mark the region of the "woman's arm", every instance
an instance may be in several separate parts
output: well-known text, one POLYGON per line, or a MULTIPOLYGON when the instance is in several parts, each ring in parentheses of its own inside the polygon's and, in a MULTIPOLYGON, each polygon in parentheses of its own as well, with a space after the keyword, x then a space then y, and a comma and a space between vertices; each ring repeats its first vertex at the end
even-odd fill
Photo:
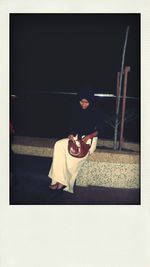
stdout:
POLYGON ((90 134, 89 134, 82 139, 85 143, 89 140, 87 139, 90 139, 97 136, 98 135, 98 131, 96 129, 96 131, 90 134))

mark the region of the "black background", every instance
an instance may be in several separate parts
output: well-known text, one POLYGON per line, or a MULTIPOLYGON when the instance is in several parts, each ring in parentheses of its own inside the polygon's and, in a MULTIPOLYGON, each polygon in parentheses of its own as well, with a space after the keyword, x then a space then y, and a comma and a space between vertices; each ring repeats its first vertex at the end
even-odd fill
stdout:
MULTIPOLYGON (((91 87, 96 93, 112 93, 116 95, 116 85, 117 73, 121 68, 121 63, 124 43, 127 26, 129 26, 129 32, 125 58, 125 66, 130 66, 131 70, 128 77, 127 96, 136 97, 140 98, 140 14, 14 14, 10 14, 10 90, 11 94, 15 94, 20 97, 12 104, 11 115, 16 131, 16 135, 21 135, 45 137, 62 137, 67 135, 70 116, 70 111, 73 101, 73 95, 52 95, 51 92, 77 92, 83 87, 91 87)), ((135 120, 125 124, 125 140, 134 141, 139 141, 139 100, 127 100, 127 109, 133 109, 137 115, 135 120)), ((104 110, 104 114, 108 114, 115 110, 115 99, 97 98, 97 103, 100 111, 101 106, 104 110)), ((100 137, 113 139, 113 128, 103 123, 103 132, 100 133, 100 137)))
POLYGON ((116 76, 121 67, 121 62, 126 30, 128 24, 130 28, 126 52, 125 61, 125 65, 131 66, 131 71, 129 76, 128 89, 128 95, 133 96, 139 96, 140 60, 140 14, 10 14, 11 65, 11 78, 10 83, 12 92, 17 94, 41 91, 75 91, 83 86, 92 86, 98 92, 116 93, 116 76))

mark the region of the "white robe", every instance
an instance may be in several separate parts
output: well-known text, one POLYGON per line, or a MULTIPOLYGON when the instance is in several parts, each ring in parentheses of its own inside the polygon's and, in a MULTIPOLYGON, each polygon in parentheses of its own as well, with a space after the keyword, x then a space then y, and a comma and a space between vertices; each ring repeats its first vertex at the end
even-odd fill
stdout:
MULTIPOLYGON (((66 186, 63 190, 68 192, 73 193, 73 189, 75 180, 77 176, 78 172, 82 165, 90 154, 91 154, 95 151, 97 143, 98 138, 94 136, 89 152, 85 157, 81 158, 76 158, 72 156, 68 153, 68 138, 62 139, 56 142, 54 146, 53 159, 51 167, 48 175, 52 180, 52 185, 58 182, 66 186)), ((91 139, 90 141, 89 139, 87 143, 91 143, 91 139)))

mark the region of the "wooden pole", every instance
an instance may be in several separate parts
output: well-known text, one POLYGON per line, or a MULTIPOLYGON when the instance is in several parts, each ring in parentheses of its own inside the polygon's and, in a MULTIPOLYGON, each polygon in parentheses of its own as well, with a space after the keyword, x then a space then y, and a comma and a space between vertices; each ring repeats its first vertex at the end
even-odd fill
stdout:
POLYGON ((119 84, 120 76, 120 72, 117 72, 117 88, 116 101, 116 112, 117 110, 117 106, 119 94, 119 84))
POLYGON ((120 138, 119 147, 120 151, 122 148, 123 143, 124 139, 123 137, 124 129, 125 114, 126 104, 126 100, 127 84, 128 72, 130 71, 130 67, 129 66, 125 67, 124 82, 123 94, 122 105, 122 109, 121 124, 120 138))
POLYGON ((128 37, 129 29, 129 25, 126 30, 126 33, 124 45, 122 57, 121 70, 119 82, 119 94, 117 103, 116 116, 115 123, 114 138, 114 150, 118 149, 117 148, 117 138, 118 130, 119 120, 119 116, 120 100, 121 93, 122 83, 122 79, 124 67, 125 56, 126 48, 128 37))

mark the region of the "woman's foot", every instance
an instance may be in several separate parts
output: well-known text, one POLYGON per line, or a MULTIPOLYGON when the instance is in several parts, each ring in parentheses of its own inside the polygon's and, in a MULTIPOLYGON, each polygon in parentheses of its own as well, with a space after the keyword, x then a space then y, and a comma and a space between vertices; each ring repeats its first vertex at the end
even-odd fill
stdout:
POLYGON ((49 189, 56 190, 58 186, 59 183, 58 182, 52 185, 49 185, 49 189))
POLYGON ((49 189, 56 190, 60 190, 65 188, 66 186, 58 182, 54 184, 49 186, 49 189))
POLYGON ((60 183, 58 183, 57 190, 64 189, 66 186, 60 183))

